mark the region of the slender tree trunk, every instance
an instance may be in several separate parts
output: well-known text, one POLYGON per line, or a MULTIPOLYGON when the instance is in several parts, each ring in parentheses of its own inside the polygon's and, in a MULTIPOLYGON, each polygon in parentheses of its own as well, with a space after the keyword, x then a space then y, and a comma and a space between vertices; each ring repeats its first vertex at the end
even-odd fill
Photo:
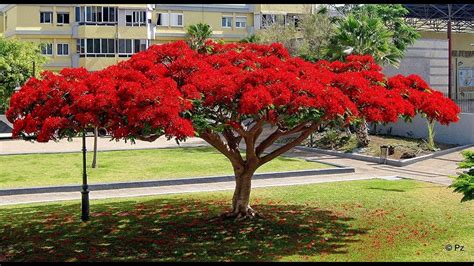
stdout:
POLYGON ((368 125, 364 118, 359 125, 357 125, 356 132, 356 134, 358 145, 358 147, 367 147, 369 144, 370 140, 368 130, 368 125))
POLYGON ((427 140, 428 148, 433 151, 437 150, 436 149, 435 140, 434 142, 435 133, 434 129, 435 123, 434 119, 433 121, 427 120, 428 135, 427 140))
POLYGON ((94 140, 93 155, 92 168, 96 168, 97 164, 97 149, 98 133, 98 129, 96 126, 94 129, 94 140))

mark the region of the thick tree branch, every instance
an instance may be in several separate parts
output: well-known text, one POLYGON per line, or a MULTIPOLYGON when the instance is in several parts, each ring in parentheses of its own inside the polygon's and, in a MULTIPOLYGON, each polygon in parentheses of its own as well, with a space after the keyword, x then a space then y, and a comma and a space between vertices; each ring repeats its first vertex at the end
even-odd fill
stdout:
POLYGON ((259 156, 263 153, 264 150, 276 141, 279 137, 283 135, 284 131, 279 128, 276 129, 276 130, 263 141, 260 143, 256 150, 256 155, 259 156))
POLYGON ((259 119, 255 124, 249 131, 250 134, 254 134, 259 131, 263 127, 265 120, 263 119, 259 119))
POLYGON ((210 131, 205 131, 207 132, 203 132, 198 136, 207 142, 223 154, 231 161, 233 165, 239 165, 243 164, 243 161, 241 157, 239 152, 234 152, 224 143, 219 135, 215 133, 210 131))
POLYGON ((319 127, 319 123, 312 123, 310 126, 300 130, 302 132, 300 136, 292 141, 277 149, 266 155, 259 160, 259 167, 267 162, 268 162, 284 153, 288 151, 300 143, 319 127))
POLYGON ((292 129, 290 130, 286 130, 286 131, 279 128, 276 130, 269 136, 263 141, 260 144, 257 148, 256 151, 257 156, 260 156, 265 150, 267 148, 272 145, 275 141, 279 139, 281 136, 288 135, 300 132, 300 131, 305 129, 305 126, 309 123, 305 122, 296 126, 292 129))
POLYGON ((238 151, 239 149, 239 144, 242 138, 242 136, 235 136, 231 128, 225 128, 223 132, 223 136, 224 136, 227 142, 227 144, 231 150, 238 151))
POLYGON ((246 131, 246 133, 243 137, 245 141, 246 147, 246 159, 247 167, 254 168, 256 168, 258 164, 259 160, 258 155, 257 157, 255 147, 256 143, 256 139, 257 139, 259 134, 263 131, 262 128, 264 124, 265 120, 261 119, 260 119, 256 121, 254 125, 250 130, 246 131))

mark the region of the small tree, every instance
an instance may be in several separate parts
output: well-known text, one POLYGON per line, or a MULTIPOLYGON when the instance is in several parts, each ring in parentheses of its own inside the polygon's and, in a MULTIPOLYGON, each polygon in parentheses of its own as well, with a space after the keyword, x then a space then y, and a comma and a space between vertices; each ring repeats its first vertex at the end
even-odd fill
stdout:
POLYGON ((264 45, 250 44, 220 44, 208 40, 201 52, 196 52, 183 42, 151 46, 147 51, 137 53, 130 59, 90 75, 86 81, 76 84, 67 83, 72 70, 63 70, 60 77, 48 73, 41 81, 34 79, 26 84, 12 99, 7 117, 14 125, 13 135, 17 136, 25 133, 37 135, 39 142, 73 135, 88 126, 105 127, 115 139, 124 139, 153 141, 162 136, 182 141, 191 136, 202 138, 225 156, 230 162, 234 171, 236 186, 232 202, 232 211, 225 216, 244 218, 255 216, 255 212, 250 206, 250 194, 252 177, 258 168, 298 145, 319 127, 331 124, 345 125, 363 116, 376 121, 383 121, 407 113, 398 103, 410 105, 395 89, 382 86, 376 90, 369 86, 357 94, 340 79, 350 79, 358 69, 364 69, 359 77, 359 81, 370 80, 381 74, 366 69, 365 65, 372 60, 356 57, 343 65, 352 66, 352 72, 334 71, 324 62, 315 64, 290 55, 281 44, 264 45), (280 137, 297 134, 297 138, 275 149, 269 149, 280 137), (245 145, 244 155, 241 154, 240 145, 242 141, 245 145), (367 104, 362 104, 355 98, 366 99, 367 104))
POLYGON ((297 39, 301 39, 301 36, 298 36, 298 32, 294 25, 283 25, 275 23, 264 29, 257 30, 256 35, 258 43, 267 44, 276 43, 280 43, 288 50, 291 55, 295 56, 298 54, 299 40, 297 39))
POLYGON ((460 202, 470 201, 468 200, 474 200, 474 151, 463 151, 462 154, 465 160, 459 164, 459 168, 464 169, 469 169, 465 172, 461 173, 456 177, 454 181, 449 187, 454 188, 454 192, 462 193, 464 195, 460 202))
POLYGON ((212 34, 212 29, 210 25, 203 23, 197 23, 199 24, 194 24, 189 26, 187 29, 188 38, 188 42, 191 48, 197 50, 201 49, 203 46, 205 42, 212 34))
POLYGON ((302 17, 302 19, 299 24, 300 30, 302 37, 303 41, 298 49, 298 55, 304 59, 311 61, 315 61, 323 59, 326 59, 324 52, 328 45, 329 45, 329 41, 334 33, 334 26, 330 19, 326 9, 322 8, 313 14, 309 14, 302 17))
POLYGON ((333 35, 334 29, 333 24, 325 8, 321 8, 313 14, 308 14, 302 15, 301 19, 298 23, 298 28, 294 25, 282 25, 276 23, 265 29, 258 30, 256 34, 256 38, 251 41, 252 42, 267 44, 276 43, 274 42, 282 43, 289 51, 292 56, 299 56, 305 59, 313 62, 321 59, 325 59, 325 55, 323 52, 329 44, 330 37, 333 35))
POLYGON ((458 115, 461 110, 451 99, 445 97, 442 93, 431 88, 428 85, 419 75, 410 75, 406 77, 401 75, 397 75, 390 78, 387 83, 389 88, 395 90, 414 106, 415 111, 427 120, 428 130, 428 147, 433 150, 435 150, 434 133, 434 128, 436 121, 443 125, 448 125, 453 122, 457 122, 459 119, 458 115))
POLYGON ((29 42, 24 42, 13 39, 5 39, 0 36, 0 113, 4 113, 8 109, 10 98, 16 87, 22 86, 33 74, 33 68, 36 67, 36 74, 40 73, 42 65, 46 62, 46 57, 40 54, 39 45, 29 42))

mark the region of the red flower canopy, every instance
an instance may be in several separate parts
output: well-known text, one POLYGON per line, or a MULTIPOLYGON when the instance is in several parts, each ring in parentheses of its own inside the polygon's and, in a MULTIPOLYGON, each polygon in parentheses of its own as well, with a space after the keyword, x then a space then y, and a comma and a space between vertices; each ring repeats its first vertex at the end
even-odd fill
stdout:
POLYGON ((401 116, 412 117, 417 113, 425 114, 429 120, 447 124, 458 121, 459 107, 441 93, 430 88, 419 76, 413 75, 406 77, 399 75, 387 79, 371 56, 349 55, 345 62, 335 62, 321 61, 313 63, 291 56, 281 44, 264 45, 254 44, 219 44, 208 40, 205 53, 199 53, 191 49, 185 42, 178 42, 151 46, 148 50, 135 54, 131 59, 90 74, 84 68, 64 69, 58 74, 44 71, 40 80, 32 78, 12 97, 7 117, 14 125, 13 135, 34 134, 40 142, 72 136, 90 126, 104 127, 116 138, 143 138, 152 140, 161 135, 181 140, 211 129, 218 132, 228 126, 240 131, 248 120, 262 120, 282 128, 292 128, 306 121, 347 123, 358 118, 363 118, 370 122, 395 122, 401 116))

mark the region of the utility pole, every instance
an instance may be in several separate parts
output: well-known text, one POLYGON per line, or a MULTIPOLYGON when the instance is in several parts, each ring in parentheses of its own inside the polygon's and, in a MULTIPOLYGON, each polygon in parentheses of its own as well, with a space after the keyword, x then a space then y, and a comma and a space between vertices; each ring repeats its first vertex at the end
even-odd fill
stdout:
POLYGON ((448 23, 447 27, 448 47, 448 54, 449 52, 448 58, 449 62, 448 63, 448 98, 452 100, 452 31, 452 23, 451 19, 452 13, 452 9, 451 11, 452 5, 448 3, 448 23))

